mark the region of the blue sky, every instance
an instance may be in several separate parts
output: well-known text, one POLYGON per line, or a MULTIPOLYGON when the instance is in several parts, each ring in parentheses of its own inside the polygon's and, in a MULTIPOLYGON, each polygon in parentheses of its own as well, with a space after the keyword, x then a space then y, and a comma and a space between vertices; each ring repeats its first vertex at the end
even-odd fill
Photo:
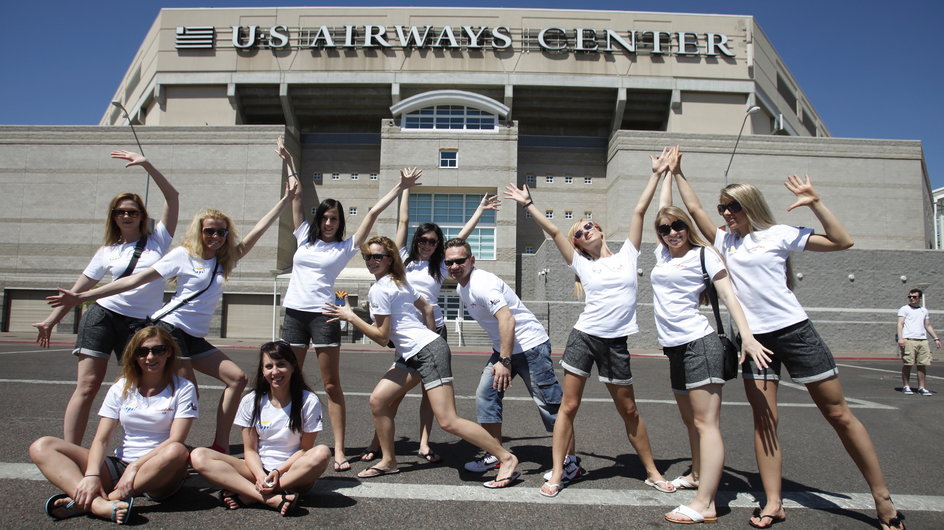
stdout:
POLYGON ((825 0, 757 1, 636 1, 592 0, 588 2, 564 2, 560 0, 502 2, 463 0, 456 2, 415 0, 404 2, 324 1, 282 1, 200 0, 193 1, 93 0, 88 2, 35 0, 7 3, 3 9, 6 36, 0 55, 4 71, 0 89, 0 124, 67 125, 97 124, 133 57, 161 7, 214 7, 318 5, 375 5, 574 8, 754 15, 834 137, 921 139, 933 188, 944 186, 944 149, 940 128, 944 122, 944 98, 940 95, 944 79, 940 34, 944 3, 939 0, 860 1, 855 3, 825 0))

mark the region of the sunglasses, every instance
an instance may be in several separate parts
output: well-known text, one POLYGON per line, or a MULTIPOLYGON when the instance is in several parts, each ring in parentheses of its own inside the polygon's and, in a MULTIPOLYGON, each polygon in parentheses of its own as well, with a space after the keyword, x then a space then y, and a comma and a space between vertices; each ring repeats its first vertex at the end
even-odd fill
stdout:
POLYGON ((219 229, 209 228, 203 228, 202 233, 207 236, 211 236, 216 235, 220 237, 224 237, 228 235, 228 230, 220 228, 219 229))
POLYGON ((438 239, 425 238, 421 237, 422 238, 418 238, 418 244, 421 245, 430 247, 434 247, 438 245, 438 239))
POLYGON ((362 256, 365 262, 372 260, 380 261, 391 255, 386 253, 370 254, 364 253, 362 256))
POLYGON ((921 298, 917 295, 908 295, 908 298, 911 299, 916 299, 921 298))
POLYGON ((737 200, 733 200, 726 204, 718 204, 717 208, 719 215, 723 215, 726 210, 733 214, 735 214, 742 211, 742 206, 737 200))
POLYGON ((688 229, 688 225, 680 220, 676 220, 669 224, 665 224, 659 225, 656 229, 659 235, 666 236, 670 234, 673 229, 676 232, 680 232, 688 229))
POLYGON ((134 351, 134 355, 139 358, 144 358, 151 354, 157 356, 161 356, 167 353, 167 346, 163 345, 157 345, 152 347, 138 346, 134 351))
POLYGON ((136 218, 140 216, 141 211, 136 209, 131 209, 133 210, 114 208, 111 212, 113 216, 123 217, 126 216, 132 218, 136 218))
POLYGON ((595 224, 592 222, 587 222, 582 229, 578 229, 574 234, 574 239, 580 239, 584 237, 585 232, 595 228, 595 224))
POLYGON ((444 260, 444 264, 448 267, 450 267, 454 264, 456 265, 460 265, 460 266, 465 264, 469 258, 467 257, 463 257, 465 258, 460 258, 452 260, 444 260))

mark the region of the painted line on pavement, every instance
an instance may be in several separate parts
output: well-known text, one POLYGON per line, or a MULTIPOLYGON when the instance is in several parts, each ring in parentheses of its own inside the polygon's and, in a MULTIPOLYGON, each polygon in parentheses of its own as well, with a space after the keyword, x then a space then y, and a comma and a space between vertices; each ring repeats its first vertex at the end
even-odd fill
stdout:
POLYGON ((13 351, 5 352, 0 352, 0 355, 7 355, 18 354, 33 353, 56 352, 61 352, 66 351, 71 352, 73 348, 54 349, 50 349, 42 348, 44 349, 30 350, 13 351))
MULTIPOLYGON (((892 370, 869 367, 843 364, 837 363, 837 366, 849 368, 854 368, 859 369, 900 375, 902 370, 892 370)), ((944 380, 944 377, 940 376, 935 376, 929 374, 925 376, 929 379, 933 379, 944 380)))

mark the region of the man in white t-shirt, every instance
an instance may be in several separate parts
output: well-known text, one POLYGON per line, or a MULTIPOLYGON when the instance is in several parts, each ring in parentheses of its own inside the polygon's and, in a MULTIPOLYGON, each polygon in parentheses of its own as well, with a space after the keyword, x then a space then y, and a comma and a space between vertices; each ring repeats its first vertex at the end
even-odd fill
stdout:
POLYGON ((923 294, 920 289, 911 289, 908 294, 908 304, 901 307, 898 312, 898 343, 902 357, 902 393, 910 395, 915 393, 909 385, 911 366, 917 365, 918 394, 924 396, 932 396, 932 392, 926 388, 926 367, 931 363, 931 354, 926 332, 931 334, 934 338, 936 349, 941 349, 941 340, 931 325, 929 314, 926 308, 922 306, 923 294))
MULTIPOLYGON (((492 342, 493 354, 484 368, 476 395, 478 421, 497 441, 501 442, 503 401, 504 391, 510 386, 514 377, 519 374, 538 409, 547 432, 552 432, 563 393, 550 358, 551 349, 549 338, 543 326, 508 285, 496 275, 477 268, 469 245, 464 239, 456 238, 445 243, 445 264, 451 277, 458 282, 457 291, 468 313, 486 331, 492 342)), ((475 472, 482 472, 500 465, 495 457, 487 453, 482 458, 466 463, 465 469, 475 472)), ((574 460, 574 471, 578 467, 574 460)))

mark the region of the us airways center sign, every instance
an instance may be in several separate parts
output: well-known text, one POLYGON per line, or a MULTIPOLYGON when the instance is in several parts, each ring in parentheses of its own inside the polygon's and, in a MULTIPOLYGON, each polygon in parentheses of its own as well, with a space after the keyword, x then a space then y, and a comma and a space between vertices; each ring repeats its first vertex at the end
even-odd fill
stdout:
POLYGON ((263 49, 410 49, 524 51, 559 53, 607 53, 735 57, 727 35, 722 33, 641 29, 620 30, 606 29, 549 27, 536 29, 501 26, 388 26, 366 24, 362 25, 328 26, 293 28, 286 25, 260 26, 181 26, 176 28, 176 50, 231 48, 245 51, 263 49))

